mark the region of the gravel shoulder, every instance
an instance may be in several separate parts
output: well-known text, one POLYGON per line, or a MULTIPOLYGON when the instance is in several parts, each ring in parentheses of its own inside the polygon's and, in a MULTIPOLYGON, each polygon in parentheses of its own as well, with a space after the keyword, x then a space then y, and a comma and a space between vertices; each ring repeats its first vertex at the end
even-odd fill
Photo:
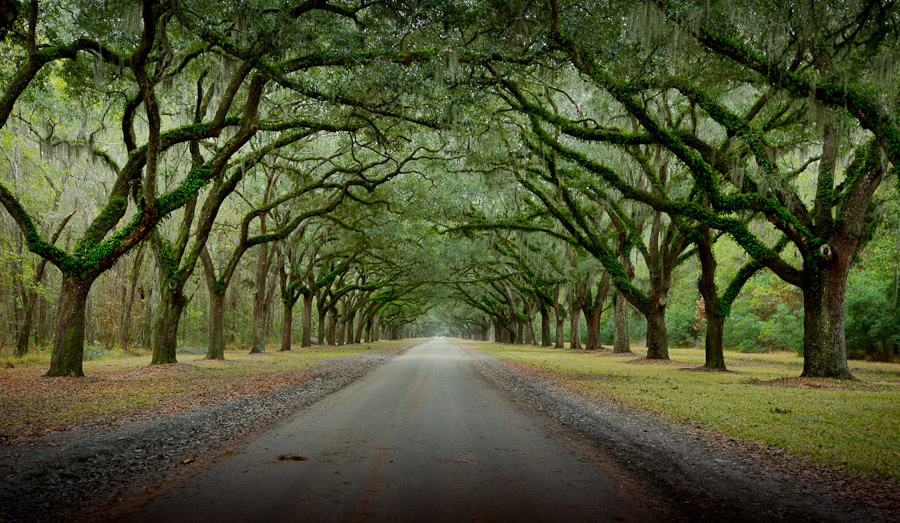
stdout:
POLYGON ((884 479, 850 474, 840 470, 816 465, 776 448, 745 443, 699 427, 617 403, 595 399, 565 387, 521 364, 495 358, 470 348, 482 376, 503 391, 523 409, 539 413, 553 430, 594 459, 616 464, 633 493, 644 495, 661 519, 691 521, 895 521, 900 507, 897 485, 884 479))
MULTIPOLYGON (((749 444, 692 425, 615 403, 587 397, 522 364, 501 360, 471 349, 477 373, 586 458, 605 466, 626 491, 652 509, 660 520, 678 521, 895 521, 900 506, 898 485, 882 479, 856 475, 816 465, 772 447, 749 444)), ((264 394, 250 395, 186 411, 162 415, 110 427, 85 428, 46 435, 15 446, 0 446, 0 521, 102 520, 108 517, 107 508, 149 495, 163 483, 187 480, 201 467, 286 416, 296 412, 349 385, 404 350, 399 349, 391 353, 364 354, 338 359, 308 370, 310 379, 264 394)))
POLYGON ((332 360, 308 370, 309 378, 298 384, 277 389, 268 393, 244 396, 188 411, 171 413, 111 427, 90 427, 55 433, 25 441, 13 446, 0 446, 0 521, 62 521, 102 519, 101 510, 143 493, 161 480, 189 472, 192 464, 206 461, 280 418, 312 404, 350 384, 414 344, 387 353, 363 354, 332 360))

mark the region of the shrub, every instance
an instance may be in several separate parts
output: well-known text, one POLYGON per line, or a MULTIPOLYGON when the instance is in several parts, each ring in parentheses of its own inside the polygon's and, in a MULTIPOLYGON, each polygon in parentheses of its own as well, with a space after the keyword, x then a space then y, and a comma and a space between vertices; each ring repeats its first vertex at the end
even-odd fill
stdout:
POLYGON ((777 303, 775 311, 766 321, 762 323, 757 343, 766 350, 787 350, 803 354, 803 322, 802 311, 785 303, 777 303))
POLYGON ((101 346, 88 344, 86 343, 84 347, 84 351, 83 360, 85 361, 100 360, 108 358, 110 356, 110 352, 106 350, 101 346))
POLYGON ((887 295, 887 289, 881 290, 868 282, 857 286, 852 293, 848 293, 845 303, 845 332, 849 357, 859 359, 871 359, 887 361, 900 357, 900 307, 894 308, 887 295))
POLYGON ((695 301, 686 301, 682 302, 677 302, 668 307, 666 314, 666 325, 669 343, 675 346, 694 346, 698 343, 700 331, 695 313, 696 311, 696 305, 695 301))

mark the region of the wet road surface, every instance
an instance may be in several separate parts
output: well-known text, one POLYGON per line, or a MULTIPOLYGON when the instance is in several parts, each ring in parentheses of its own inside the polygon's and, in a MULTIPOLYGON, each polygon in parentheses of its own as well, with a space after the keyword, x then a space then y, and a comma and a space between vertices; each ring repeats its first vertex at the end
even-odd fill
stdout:
POLYGON ((230 455, 222 457, 188 483, 179 484, 140 504, 123 520, 132 521, 408 521, 645 521, 653 518, 637 501, 631 500, 611 476, 545 430, 477 375, 468 352, 446 340, 436 339, 413 348, 348 387, 272 427, 230 455))

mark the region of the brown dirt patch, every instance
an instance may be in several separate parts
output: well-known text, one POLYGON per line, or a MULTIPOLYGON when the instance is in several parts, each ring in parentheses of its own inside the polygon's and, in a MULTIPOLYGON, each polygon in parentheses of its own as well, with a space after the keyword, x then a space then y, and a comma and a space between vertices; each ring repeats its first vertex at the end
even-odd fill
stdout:
POLYGON ((862 382, 849 380, 841 380, 826 378, 787 377, 770 380, 756 380, 752 381, 753 384, 765 386, 806 389, 847 390, 863 390, 875 392, 879 392, 885 389, 880 387, 862 382))
POLYGON ((669 359, 670 360, 658 359, 649 359, 645 357, 641 357, 629 361, 628 363, 635 364, 659 365, 668 366, 679 366, 688 365, 687 363, 669 359))

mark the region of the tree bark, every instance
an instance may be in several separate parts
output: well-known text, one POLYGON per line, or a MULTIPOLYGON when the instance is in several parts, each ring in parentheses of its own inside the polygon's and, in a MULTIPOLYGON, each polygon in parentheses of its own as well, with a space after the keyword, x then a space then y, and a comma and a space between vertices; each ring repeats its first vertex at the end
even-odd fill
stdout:
POLYGON ((301 347, 308 347, 312 345, 311 341, 312 337, 311 329, 312 327, 312 309, 314 296, 313 293, 309 293, 303 296, 303 300, 301 322, 302 331, 301 338, 301 347))
POLYGON ((599 329, 601 313, 598 309, 598 307, 595 307, 585 312, 585 318, 586 322, 588 339, 585 348, 587 350, 597 350, 602 348, 599 341, 599 329))
POLYGON ((669 359, 667 333, 665 321, 666 301, 665 295, 652 297, 648 307, 648 312, 646 316, 647 324, 647 359, 661 359, 665 360, 669 359))
POLYGON ((336 345, 337 315, 336 310, 332 310, 328 315, 329 317, 329 322, 327 336, 327 345, 336 345))
POLYGON ((317 341, 319 345, 325 345, 327 341, 326 320, 327 312, 325 308, 325 296, 320 294, 317 305, 318 315, 318 320, 317 341))
POLYGON ((846 280, 851 260, 850 249, 842 249, 831 245, 833 260, 818 271, 804 270, 805 278, 803 283, 804 311, 804 365, 802 377, 823 377, 847 379, 854 379, 847 362, 844 326, 844 303, 846 280))
POLYGON ((697 285, 704 303, 704 314, 707 324, 705 346, 706 353, 705 358, 705 367, 714 370, 726 370, 723 348, 723 340, 725 316, 719 316, 720 302, 715 281, 715 276, 717 264, 712 249, 712 236, 708 227, 702 225, 701 230, 703 240, 698 245, 698 255, 701 265, 701 274, 697 285))
POLYGON ((289 300, 283 300, 282 328, 281 345, 280 351, 290 351, 292 343, 292 332, 293 312, 294 304, 289 300))
POLYGON ((551 346, 552 343, 551 338, 551 321, 549 313, 549 308, 545 302, 541 300, 540 304, 541 324, 541 346, 551 346))
POLYGON ((727 370, 724 358, 723 345, 723 337, 724 325, 726 318, 719 316, 713 312, 707 311, 705 317, 707 324, 706 329, 705 352, 705 367, 714 370, 727 370))
POLYGON ((630 337, 628 321, 628 305, 627 301, 620 291, 617 290, 615 296, 614 325, 614 334, 613 353, 631 353, 630 342, 630 337))
POLYGON ((258 246, 258 257, 255 278, 255 290, 253 307, 252 330, 250 348, 250 353, 265 353, 265 336, 266 328, 265 321, 267 309, 266 304, 266 286, 268 270, 268 245, 264 243, 258 246))
POLYGON ((208 350, 205 358, 224 360, 225 338, 225 317, 226 295, 225 289, 213 289, 210 293, 210 311, 208 333, 208 350))
POLYGON ((160 302, 156 312, 156 325, 154 331, 155 337, 153 343, 151 364, 168 364, 177 362, 176 352, 178 344, 177 333, 183 310, 187 301, 179 285, 177 289, 166 289, 162 291, 160 302))
POLYGON ((131 321, 135 292, 140 274, 140 270, 143 259, 144 242, 138 248, 132 268, 131 276, 127 293, 127 297, 123 308, 121 321, 119 345, 122 350, 127 350, 130 341, 131 331, 131 321))
POLYGON ((84 375, 82 363, 83 358, 85 338, 86 306, 89 293, 94 279, 82 279, 75 276, 64 274, 59 295, 55 337, 50 367, 45 376, 68 376, 79 377, 84 375))
POLYGON ((581 336, 581 313, 580 311, 581 307, 577 300, 573 300, 571 304, 570 313, 570 349, 582 349, 581 336))

